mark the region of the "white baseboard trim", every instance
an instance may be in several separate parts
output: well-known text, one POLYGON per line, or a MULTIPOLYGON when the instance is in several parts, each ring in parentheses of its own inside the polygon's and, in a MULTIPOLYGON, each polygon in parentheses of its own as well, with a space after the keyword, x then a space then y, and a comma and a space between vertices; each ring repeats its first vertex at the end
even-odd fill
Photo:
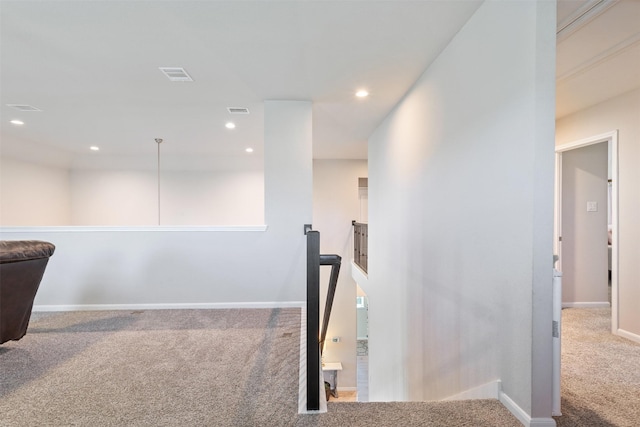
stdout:
POLYGON ((341 391, 348 392, 357 391, 357 387, 338 387, 338 392, 343 392, 341 391))
POLYGON ((635 342, 640 344, 640 335, 635 334, 633 333, 619 328, 616 332, 617 335, 635 342))
POLYGON ((517 405, 508 395, 501 391, 499 392, 499 401, 526 427, 556 427, 556 423, 554 419, 550 417, 548 418, 531 418, 529 414, 517 405))
POLYGON ((441 400, 447 401, 458 400, 485 399, 497 399, 526 427, 556 427, 556 421, 552 418, 533 418, 525 411, 521 408, 505 393, 501 390, 502 386, 501 380, 495 380, 473 388, 441 400))
POLYGON ((501 380, 495 380, 490 382, 473 388, 441 400, 447 401, 460 400, 487 399, 499 399, 501 386, 501 380))
POLYGON ((602 302, 563 302, 562 304, 562 308, 608 308, 610 307, 610 303, 606 301, 602 302))
POLYGON ((556 427, 557 425, 554 419, 552 418, 532 418, 530 423, 529 426, 532 427, 556 427))
POLYGON ((288 302, 243 302, 221 303, 165 303, 143 304, 83 304, 61 305, 33 305, 33 311, 36 312, 82 311, 126 310, 146 310, 169 309, 251 309, 262 308, 266 309, 273 308, 302 308, 306 303, 302 301, 290 301, 288 302))

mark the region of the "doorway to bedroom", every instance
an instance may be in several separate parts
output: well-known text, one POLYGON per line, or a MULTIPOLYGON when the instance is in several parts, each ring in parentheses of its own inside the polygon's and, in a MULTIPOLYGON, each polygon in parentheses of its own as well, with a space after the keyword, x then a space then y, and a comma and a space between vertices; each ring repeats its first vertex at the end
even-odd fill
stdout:
POLYGON ((617 208, 617 131, 607 133, 556 147, 556 218, 554 242, 554 249, 559 258, 557 267, 562 273, 562 307, 598 308, 611 307, 611 329, 614 334, 618 330, 617 235, 617 208))

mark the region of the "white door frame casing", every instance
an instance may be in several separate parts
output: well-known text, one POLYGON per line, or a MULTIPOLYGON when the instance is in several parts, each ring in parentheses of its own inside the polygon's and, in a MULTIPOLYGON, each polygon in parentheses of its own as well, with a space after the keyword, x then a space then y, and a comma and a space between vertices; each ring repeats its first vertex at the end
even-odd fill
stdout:
POLYGON ((556 146, 556 165, 555 204, 554 227, 554 251, 559 257, 557 269, 562 271, 562 245, 559 239, 562 234, 562 153, 571 150, 595 144, 606 142, 610 145, 611 164, 611 168, 610 172, 612 181, 611 192, 611 211, 612 245, 611 286, 612 299, 611 304, 612 314, 611 329, 613 334, 619 335, 618 330, 618 247, 619 243, 618 234, 618 130, 608 132, 562 145, 556 146))

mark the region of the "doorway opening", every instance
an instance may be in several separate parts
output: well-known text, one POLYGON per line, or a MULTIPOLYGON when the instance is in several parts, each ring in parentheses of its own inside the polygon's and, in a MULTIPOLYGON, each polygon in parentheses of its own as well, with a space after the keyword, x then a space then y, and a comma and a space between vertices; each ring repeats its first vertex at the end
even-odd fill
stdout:
POLYGON ((554 251, 559 256, 558 267, 563 273, 563 307, 602 307, 611 306, 611 332, 617 335, 618 325, 618 135, 617 130, 556 147, 556 188, 554 242, 554 251), (597 270, 597 278, 603 282, 591 289, 580 288, 581 284, 571 282, 575 280, 582 283, 587 279, 581 275, 579 261, 585 263, 583 256, 589 252, 596 252, 595 261, 598 265, 604 265, 603 270, 597 270), (606 152, 605 176, 602 175, 602 165, 590 167, 589 158, 597 158, 606 152), (587 234, 581 235, 579 229, 588 230, 587 234), (595 223, 600 224, 594 229, 595 223), (593 293, 598 294, 594 299, 593 293))
POLYGON ((368 321, 368 311, 369 305, 368 298, 360 286, 356 284, 357 288, 356 306, 357 332, 357 348, 356 379, 358 402, 369 402, 368 371, 368 356, 369 358, 368 345, 369 330, 368 321))

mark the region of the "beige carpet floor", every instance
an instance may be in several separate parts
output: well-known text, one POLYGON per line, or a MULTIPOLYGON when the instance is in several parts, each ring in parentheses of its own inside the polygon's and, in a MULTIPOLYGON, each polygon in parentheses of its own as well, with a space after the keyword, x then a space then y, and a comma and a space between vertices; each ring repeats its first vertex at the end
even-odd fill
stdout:
POLYGON ((297 407, 300 313, 296 308, 271 310, 178 310, 50 313, 34 315, 27 335, 21 340, 0 345, 0 426, 271 426, 461 426, 512 427, 520 424, 497 400, 418 403, 329 403, 328 414, 297 415, 297 407))
POLYGON ((561 403, 563 416, 555 418, 558 426, 598 426, 635 427, 640 426, 640 345, 628 340, 611 334, 611 309, 587 309, 567 308, 562 311, 562 364, 561 403))
MULTIPOLYGON (((28 333, 22 340, 0 345, 0 427, 33 426, 398 426, 520 426, 519 422, 495 399, 459 402, 329 403, 328 414, 297 415, 297 406, 300 312, 296 309, 259 310, 173 310, 37 313, 33 316, 28 333)), ((609 310, 565 309, 563 313, 563 416, 555 418, 559 426, 609 426, 634 427, 640 425, 640 345, 609 334, 609 310)))

